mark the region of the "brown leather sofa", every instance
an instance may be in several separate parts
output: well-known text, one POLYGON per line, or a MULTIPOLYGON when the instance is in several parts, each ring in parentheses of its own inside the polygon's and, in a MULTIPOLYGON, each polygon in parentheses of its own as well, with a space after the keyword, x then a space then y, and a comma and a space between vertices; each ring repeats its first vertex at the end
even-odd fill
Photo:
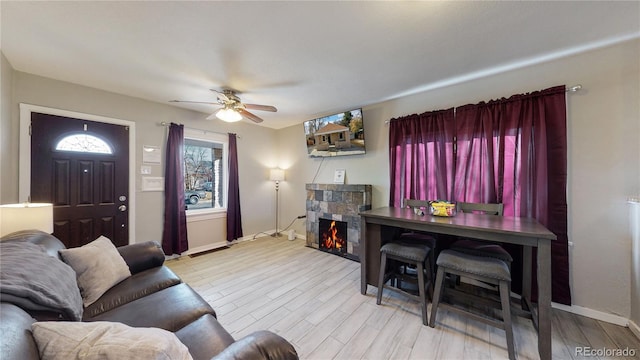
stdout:
MULTIPOLYGON (((236 341, 217 321, 215 311, 205 300, 168 268, 164 264, 165 255, 157 242, 146 242, 124 246, 117 249, 128 265, 132 275, 109 290, 97 301, 84 309, 81 321, 115 321, 134 327, 157 327, 173 332, 187 347, 194 360, 203 359, 298 359, 297 354, 293 346, 280 336, 268 331, 258 331, 236 341)), ((19 360, 40 359, 38 349, 31 332, 31 326, 35 321, 54 320, 65 321, 63 314, 55 309, 31 309, 19 300, 2 297, 0 307, 0 353, 3 360, 19 360)), ((59 240, 51 235, 37 231, 24 231, 5 236, 0 241, 26 241, 43 246, 49 255, 60 259, 58 250, 66 248, 59 240)))

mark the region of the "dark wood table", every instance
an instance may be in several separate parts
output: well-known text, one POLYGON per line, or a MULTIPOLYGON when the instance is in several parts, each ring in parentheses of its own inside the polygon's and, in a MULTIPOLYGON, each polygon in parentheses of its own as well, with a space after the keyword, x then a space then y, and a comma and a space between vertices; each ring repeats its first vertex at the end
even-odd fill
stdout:
POLYGON ((538 333, 538 348, 541 359, 551 359, 551 241, 556 239, 555 235, 534 219, 528 218, 495 216, 475 214, 459 213, 453 217, 437 217, 429 215, 416 215, 410 208, 384 207, 361 212, 361 245, 360 257, 361 267, 361 293, 366 295, 367 285, 377 286, 380 261, 380 248, 382 243, 388 241, 383 234, 386 227, 399 228, 485 240, 523 245, 523 271, 522 296, 528 308, 532 310, 532 317, 538 333), (533 248, 537 248, 537 283, 538 293, 537 312, 530 300, 532 282, 531 271, 533 248))

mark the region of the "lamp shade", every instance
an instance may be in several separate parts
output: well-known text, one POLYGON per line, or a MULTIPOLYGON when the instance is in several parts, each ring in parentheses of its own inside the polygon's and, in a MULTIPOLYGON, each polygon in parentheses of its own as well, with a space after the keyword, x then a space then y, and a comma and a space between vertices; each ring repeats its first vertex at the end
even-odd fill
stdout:
POLYGON ((42 231, 51 234, 53 231, 53 205, 44 203, 23 203, 19 204, 14 204, 0 205, 0 237, 17 231, 33 229, 42 231))
POLYGON ((271 169, 270 172, 270 180, 273 181, 284 181, 285 179, 285 173, 283 169, 275 168, 277 169, 271 169))

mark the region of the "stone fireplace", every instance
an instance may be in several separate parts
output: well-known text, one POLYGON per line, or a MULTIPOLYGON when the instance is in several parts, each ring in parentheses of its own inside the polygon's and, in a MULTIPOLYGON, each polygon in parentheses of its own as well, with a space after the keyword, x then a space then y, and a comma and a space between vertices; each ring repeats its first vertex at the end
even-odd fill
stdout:
POLYGON ((307 193, 306 208, 307 223, 306 228, 306 245, 314 248, 323 250, 358 261, 360 248, 360 219, 359 212, 371 209, 372 186, 357 184, 306 184, 307 193), (328 231, 341 231, 345 234, 336 235, 339 239, 327 239, 328 231), (334 244, 334 249, 325 249, 327 244, 334 244), (334 220, 336 223, 332 229, 331 224, 334 220), (340 243, 336 249, 336 242, 340 243), (342 245, 344 241, 346 246, 342 245))

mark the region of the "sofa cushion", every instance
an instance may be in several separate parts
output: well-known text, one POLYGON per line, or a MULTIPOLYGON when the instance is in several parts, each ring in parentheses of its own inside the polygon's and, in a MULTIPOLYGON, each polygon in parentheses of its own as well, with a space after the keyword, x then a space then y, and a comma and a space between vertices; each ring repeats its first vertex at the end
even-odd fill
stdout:
POLYGON ((106 292, 96 301, 84 309, 85 317, 93 317, 127 303, 174 285, 181 283, 181 279, 171 270, 164 266, 159 266, 133 275, 112 287, 106 292))
POLYGON ((75 271, 77 275, 77 282, 83 299, 83 303, 85 307, 89 306, 113 286, 131 275, 130 271, 128 266, 116 248, 110 240, 104 236, 100 236, 99 238, 90 243, 78 248, 73 248, 60 250, 60 254, 65 262, 71 266, 75 271))
POLYGON ((192 359, 187 348, 173 333, 158 328, 134 328, 123 324, 111 322, 95 322, 91 323, 73 322, 37 322, 32 324, 32 331, 42 359, 46 360, 97 359, 115 360, 126 359, 188 360, 192 359))
POLYGON ((215 312, 207 302, 191 288, 187 284, 181 283, 151 294, 92 317, 84 316, 83 321, 114 321, 137 327, 157 327, 174 332, 206 314, 215 316, 215 312))
POLYGON ((212 315, 206 314, 176 332, 176 336, 187 346, 194 360, 209 359, 218 354, 234 342, 233 338, 212 315))

